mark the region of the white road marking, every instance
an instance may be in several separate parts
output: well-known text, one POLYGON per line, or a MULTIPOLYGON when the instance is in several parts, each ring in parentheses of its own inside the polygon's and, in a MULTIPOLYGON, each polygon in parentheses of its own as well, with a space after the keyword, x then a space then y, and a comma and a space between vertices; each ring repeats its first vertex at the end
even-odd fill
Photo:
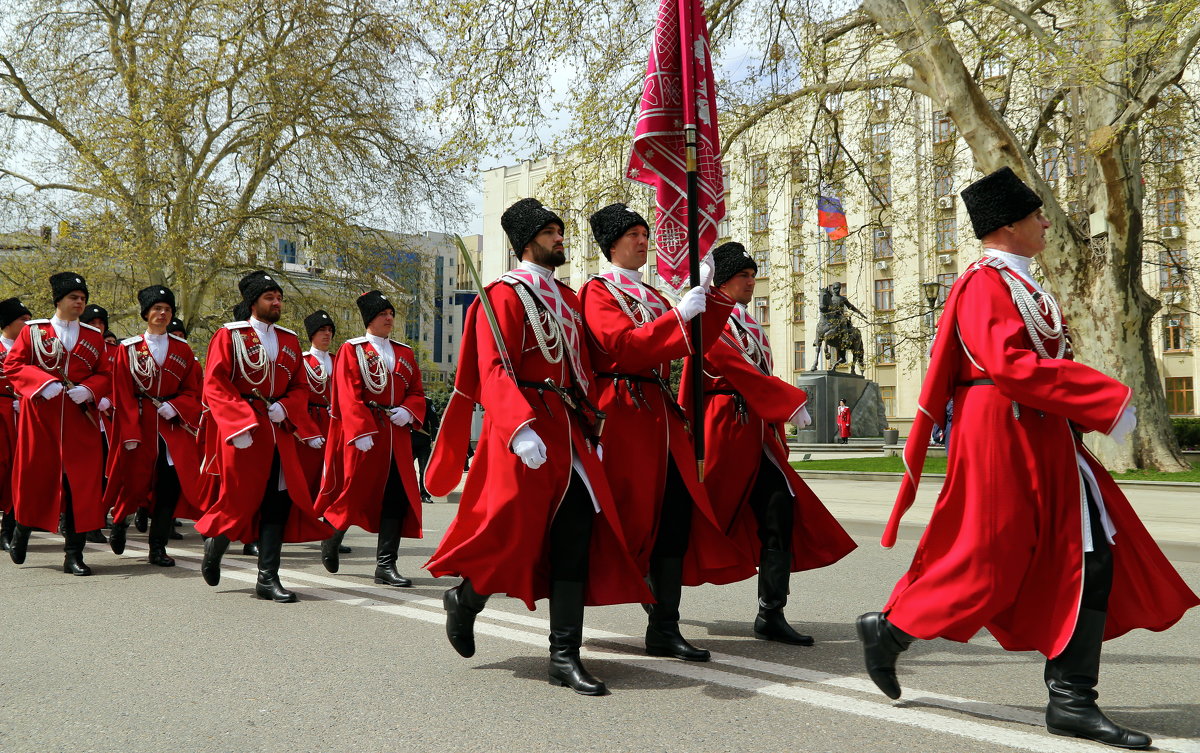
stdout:
MULTIPOLYGON (((1038 753, 1096 753, 1102 749, 1095 743, 1051 736, 1045 732, 1041 713, 921 690, 905 685, 905 700, 893 703, 876 700, 881 695, 871 681, 713 651, 711 663, 701 664, 637 655, 590 645, 581 651, 583 657, 612 661, 639 668, 849 714, 1038 753), (913 703, 1029 726, 1042 731, 1035 733, 912 708, 913 703), (773 681, 715 667, 743 670, 867 694, 871 700, 773 681)), ((341 578, 282 568, 279 574, 287 581, 305 584, 292 589, 309 597, 438 625, 445 624, 441 600, 389 587, 348 582, 341 578)), ((536 616, 493 609, 482 613, 476 623, 476 633, 546 649, 549 622, 536 616)), ((256 566, 235 560, 222 560, 222 578, 254 584, 256 566)), ((1155 749, 1177 753, 1200 753, 1200 740, 1185 738, 1154 738, 1155 749)), ((585 638, 617 643, 640 649, 642 638, 586 627, 585 638)), ((192 550, 168 548, 180 566, 197 571, 202 554, 192 550)), ((128 542, 125 557, 141 557, 146 551, 139 542, 128 542)), ((94 551, 111 551, 101 544, 88 544, 94 551)))

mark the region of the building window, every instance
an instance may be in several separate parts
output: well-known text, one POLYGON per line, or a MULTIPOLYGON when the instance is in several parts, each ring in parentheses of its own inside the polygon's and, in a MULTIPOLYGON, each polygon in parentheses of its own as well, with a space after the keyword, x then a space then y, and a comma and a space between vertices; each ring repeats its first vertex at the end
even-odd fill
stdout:
POLYGON ((770 254, 769 250, 752 252, 752 256, 758 268, 756 274, 756 278, 764 278, 768 276, 770 271, 770 254))
POLYGON ((1007 75, 1008 69, 1008 61, 1006 57, 1002 55, 997 55, 983 59, 983 75, 984 79, 999 78, 1007 75))
POLYGON ((822 164, 826 166, 835 166, 840 157, 841 149, 840 142, 835 134, 830 134, 825 137, 822 147, 822 164))
POLYGON ((1167 404, 1169 413, 1175 415, 1189 415, 1195 412, 1193 377, 1168 377, 1165 381, 1167 404))
POLYGON ((954 126, 952 120, 942 111, 935 111, 933 114, 933 143, 938 144, 951 142, 955 137, 954 126))
POLYGON ((797 372, 805 370, 805 343, 801 341, 794 342, 793 357, 793 370, 797 372))
POLYGON ((803 206, 802 197, 798 195, 792 197, 791 201, 790 222, 790 227, 795 228, 800 228, 803 224, 803 206))
POLYGON ((1188 258, 1186 249, 1169 249, 1159 251, 1159 277, 1160 287, 1165 290, 1186 289, 1187 285, 1187 266, 1188 258))
POLYGON ((890 153, 890 129, 888 123, 875 123, 870 126, 870 138, 872 155, 885 155, 890 153))
POLYGON ((1177 126, 1168 126, 1163 128, 1156 144, 1156 156, 1159 161, 1165 163, 1183 161, 1185 139, 1181 129, 1177 126))
POLYGON ((867 90, 868 99, 874 109, 881 109, 886 106, 890 101, 890 96, 891 92, 889 88, 885 87, 880 87, 867 90))
POLYGON ((730 222, 727 218, 723 218, 717 225, 717 233, 719 238, 730 238, 730 222))
POLYGON ((1055 187, 1059 178, 1059 164, 1061 160, 1061 148, 1056 146, 1050 146, 1045 149, 1043 153, 1042 166, 1042 177, 1053 187, 1055 187))
POLYGON ((954 217, 936 219, 936 233, 935 244, 936 250, 940 253, 954 253, 957 249, 957 219, 954 217))
POLYGON ((290 263, 295 264, 297 260, 296 246, 294 241, 283 239, 278 239, 278 250, 281 263, 290 263))
POLYGON ((1186 220, 1184 193, 1183 188, 1171 188, 1158 191, 1158 221, 1160 226, 1171 225, 1183 225, 1186 220))
POLYGON ((790 159, 790 178, 793 183, 802 183, 805 178, 804 155, 801 151, 791 152, 790 159))
POLYGON ((826 95, 824 99, 824 104, 827 109, 833 112, 839 112, 842 108, 842 92, 834 92, 826 95))
POLYGON ((803 264, 804 252, 802 246, 796 246, 791 249, 790 255, 792 263, 792 270, 793 274, 799 275, 803 274, 803 264))
POLYGON ((889 365, 896 363, 895 350, 895 334, 892 332, 881 332, 875 336, 876 358, 876 364, 889 365))
POLYGON ((892 205, 892 191, 890 173, 886 173, 881 175, 872 176, 872 206, 877 207, 886 207, 892 205))
POLYGON ((766 155, 761 155, 751 159, 751 187, 755 189, 766 188, 768 183, 768 163, 766 155))
POLYGON ((894 306, 893 279, 889 278, 874 280, 874 297, 875 309, 878 311, 894 311, 894 306))
POLYGON ((951 195, 953 190, 953 179, 952 170, 950 165, 941 165, 935 164, 933 168, 934 192, 935 197, 939 198, 951 195))
POLYGON ((822 255, 828 265, 837 265, 846 263, 846 253, 844 239, 834 240, 830 240, 827 234, 821 239, 821 243, 823 251, 822 255))
POLYGON ((957 279, 958 273, 944 273, 938 274, 936 278, 940 286, 938 294, 938 305, 944 304, 950 290, 957 279))
POLYGON ((754 298, 754 318, 761 326, 769 326, 769 298, 764 296, 754 298))
POLYGON ((803 292, 798 292, 794 294, 793 301, 793 322, 800 323, 804 321, 804 296, 803 292))
POLYGON ((893 257, 892 231, 891 226, 885 226, 880 228, 875 228, 873 234, 873 257, 876 259, 887 259, 893 257))
POLYGON ((885 411, 885 416, 891 418, 896 416, 896 399, 894 386, 880 386, 880 395, 885 411))
POLYGON ((1066 173, 1067 177, 1074 177, 1083 176, 1086 171, 1085 152, 1083 143, 1075 142, 1073 143, 1068 143, 1066 147, 1066 173))
POLYGON ((726 200, 728 201, 731 191, 731 171, 728 164, 722 163, 722 183, 726 200))
POLYGON ((1191 337, 1190 317, 1188 313, 1167 314, 1162 317, 1163 327, 1163 351, 1190 351, 1192 346, 1191 337))
POLYGON ((766 206, 756 206, 753 211, 752 228, 752 233, 764 233, 768 232, 770 228, 769 221, 769 212, 766 206))

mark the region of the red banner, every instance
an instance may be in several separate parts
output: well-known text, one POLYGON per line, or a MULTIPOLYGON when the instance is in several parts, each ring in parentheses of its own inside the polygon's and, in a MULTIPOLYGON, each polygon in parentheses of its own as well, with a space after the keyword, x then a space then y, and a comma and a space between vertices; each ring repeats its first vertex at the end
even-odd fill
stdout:
POLYGON ((658 274, 666 285, 677 292, 689 284, 688 269, 687 174, 685 128, 696 126, 698 135, 698 184, 699 250, 702 258, 708 254, 717 236, 717 226, 725 212, 715 92, 715 81, 711 63, 708 31, 702 0, 660 0, 656 28, 651 48, 627 175, 629 179, 655 187, 656 199, 654 244, 658 274))

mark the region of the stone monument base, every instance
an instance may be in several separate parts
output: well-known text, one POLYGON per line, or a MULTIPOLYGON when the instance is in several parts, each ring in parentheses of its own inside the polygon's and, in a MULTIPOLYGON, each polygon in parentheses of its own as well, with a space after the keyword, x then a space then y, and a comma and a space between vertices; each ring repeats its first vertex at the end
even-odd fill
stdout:
POLYGON ((797 442, 826 444, 835 442, 838 435, 836 419, 838 402, 843 398, 851 409, 851 437, 880 437, 887 424, 886 414, 878 385, 862 376, 834 371, 813 371, 802 373, 797 377, 796 384, 808 394, 807 409, 813 420, 813 424, 797 433, 797 442))

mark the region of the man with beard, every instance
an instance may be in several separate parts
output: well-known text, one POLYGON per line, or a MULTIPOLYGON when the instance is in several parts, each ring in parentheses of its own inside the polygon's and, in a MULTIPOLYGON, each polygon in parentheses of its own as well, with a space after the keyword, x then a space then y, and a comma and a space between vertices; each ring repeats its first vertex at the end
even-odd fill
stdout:
POLYGON ((65 555, 63 572, 80 576, 92 574, 82 557, 87 532, 100 530, 106 521, 102 498, 102 441, 96 414, 96 401, 106 400, 111 388, 111 371, 100 331, 79 321, 89 295, 84 277, 72 272, 59 272, 50 278, 56 312, 52 319, 28 320, 4 361, 5 375, 23 401, 18 420, 18 444, 13 468, 15 526, 9 554, 15 564, 24 563, 31 529, 56 530, 61 515, 65 555))
POLYGON ((457 516, 426 567, 436 576, 462 576, 462 583, 444 594, 447 636, 458 654, 469 658, 475 651, 473 624, 490 594, 503 593, 522 600, 532 610, 537 599, 549 597, 550 639, 550 681, 587 695, 603 695, 608 689, 579 662, 585 605, 649 602, 652 598, 627 550, 614 504, 598 454, 598 417, 591 408, 598 393, 580 325, 580 304, 572 289, 554 278, 554 270, 565 262, 562 219, 535 199, 522 199, 506 210, 500 220, 520 265, 491 284, 467 312, 454 393, 443 417, 440 437, 425 479, 430 493, 443 496, 459 483, 470 437, 471 416, 476 402, 484 406, 484 423, 475 461, 468 474, 457 516), (496 317, 494 330, 481 306, 487 300, 496 317))
POLYGON ((10 298, 0 302, 0 466, 3 470, 4 477, 0 483, 0 511, 3 515, 0 525, 0 550, 8 551, 16 522, 13 512, 13 480, 11 475, 17 443, 17 416, 20 400, 13 386, 3 374, 3 364, 17 337, 31 316, 29 311, 18 298, 10 298))
POLYGON ((114 415, 109 480, 105 493, 106 507, 111 506, 113 518, 109 543, 113 552, 121 555, 125 548, 128 516, 150 499, 149 564, 170 568, 176 562, 165 552, 176 514, 195 520, 202 514, 197 507, 199 488, 199 455, 195 437, 201 414, 201 368, 187 341, 166 331, 175 311, 175 295, 165 286, 153 285, 139 291, 138 298, 142 318, 147 322, 146 334, 126 339, 117 353, 113 378, 114 415))
POLYGON ((700 315, 706 345, 716 342, 733 307, 733 300, 718 292, 709 295, 705 288, 711 279, 712 265, 703 266, 704 286, 689 289, 674 310, 663 296, 643 282, 639 270, 646 262, 650 225, 636 212, 623 204, 612 204, 591 215, 590 222, 596 240, 612 267, 591 278, 580 291, 590 356, 600 388, 599 408, 606 414, 605 466, 631 552, 654 593, 645 640, 648 654, 694 661, 708 661, 709 651, 692 646, 679 631, 682 585, 721 584, 742 580, 755 574, 752 560, 725 536, 697 473, 694 450, 682 412, 668 384, 672 360, 696 353, 687 322, 700 315))
POLYGON ((412 432, 420 429, 425 411, 425 395, 415 354, 409 346, 389 339, 394 324, 395 308, 382 292, 374 289, 356 299, 366 330, 365 336, 348 340, 340 349, 334 369, 333 404, 325 477, 316 508, 336 531, 322 546, 322 563, 332 573, 339 572, 339 545, 351 524, 378 534, 375 583, 406 588, 413 583, 397 571, 397 558, 401 537, 422 538, 422 510, 412 454, 412 432))
POLYGON ((238 285, 250 315, 249 320, 229 322, 215 332, 209 347, 203 394, 207 407, 203 471, 207 485, 217 485, 215 498, 195 526, 207 538, 201 571, 210 587, 220 581, 220 562, 231 540, 258 542, 258 574, 255 591, 258 597, 284 603, 296 602, 296 595, 282 586, 278 576, 282 543, 316 541, 327 538, 330 530, 315 514, 299 454, 300 443, 318 449, 325 441, 307 413, 309 397, 298 338, 294 332, 275 325, 282 315, 283 291, 276 279, 262 270, 244 276, 238 285))
MULTIPOLYGON (((715 267, 713 286, 737 303, 719 339, 704 356, 706 488, 723 528, 745 550, 758 556, 758 611, 753 628, 755 638, 804 646, 813 645, 814 639, 793 629, 783 614, 789 595, 790 574, 833 564, 857 546, 791 467, 782 424, 787 421, 800 428, 812 422, 805 407, 807 393, 772 375, 773 358, 764 331, 745 308, 753 297, 757 265, 741 243, 730 242, 717 247, 712 254, 715 267)), ((696 366, 693 359, 685 364, 680 403, 690 407, 690 370, 696 366)))

